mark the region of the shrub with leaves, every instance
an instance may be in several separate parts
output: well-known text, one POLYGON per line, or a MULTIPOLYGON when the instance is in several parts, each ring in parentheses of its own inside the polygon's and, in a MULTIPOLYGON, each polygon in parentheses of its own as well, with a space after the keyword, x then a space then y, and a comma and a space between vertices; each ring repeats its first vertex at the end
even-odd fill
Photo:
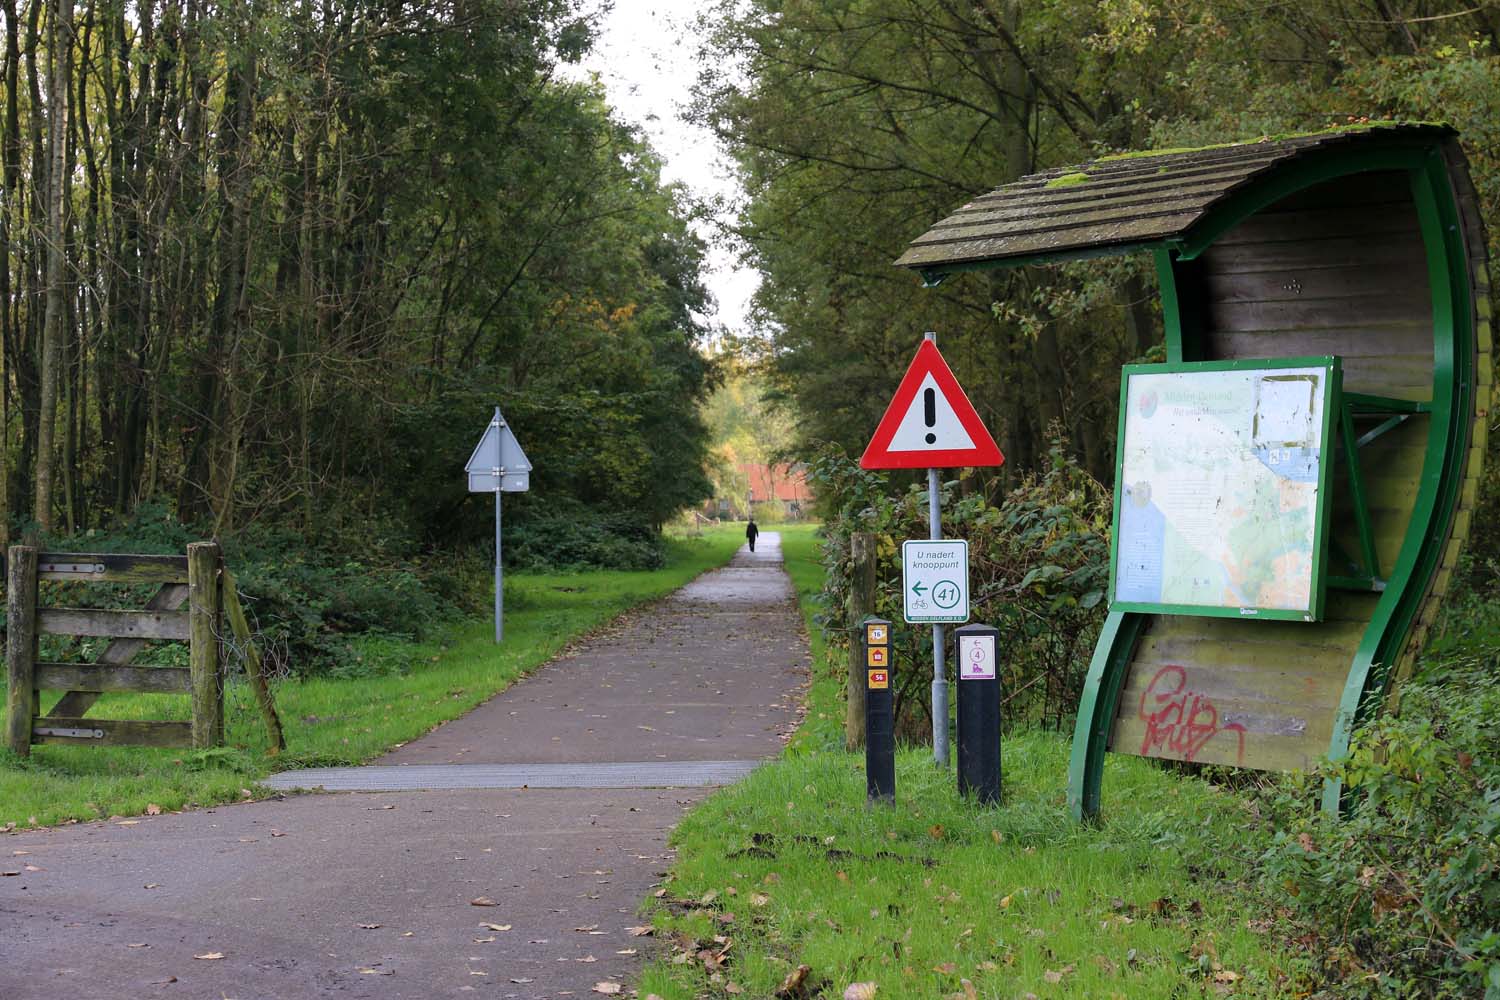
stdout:
POLYGON ((1307 987, 1329 997, 1484 998, 1500 1000, 1500 687, 1500 604, 1469 598, 1446 610, 1447 628, 1430 644, 1421 670, 1403 693, 1399 716, 1384 715, 1360 731, 1348 760, 1325 766, 1309 777, 1283 779, 1269 798, 1277 834, 1259 867, 1266 898, 1281 900, 1279 911, 1292 926, 1290 937, 1303 947, 1307 987), (1339 823, 1313 810, 1316 787, 1327 773, 1345 780, 1351 813, 1339 823))
MULTIPOLYGON (((1110 493, 1055 445, 1047 472, 1028 478, 996 504, 958 480, 942 484, 943 535, 969 541, 971 620, 995 625, 1000 631, 1006 723, 1025 720, 1063 727, 1075 711, 1092 646, 1104 614, 1108 574, 1110 493)), ((878 560, 877 614, 894 621, 898 731, 914 739, 931 732, 926 692, 932 662, 928 628, 902 625, 900 542, 928 537, 927 490, 918 485, 892 497, 887 476, 863 470, 842 454, 826 453, 811 466, 821 504, 830 515, 826 523, 824 607, 835 609, 824 624, 834 645, 848 643, 846 618, 851 570, 850 536, 857 531, 875 535, 878 560)))

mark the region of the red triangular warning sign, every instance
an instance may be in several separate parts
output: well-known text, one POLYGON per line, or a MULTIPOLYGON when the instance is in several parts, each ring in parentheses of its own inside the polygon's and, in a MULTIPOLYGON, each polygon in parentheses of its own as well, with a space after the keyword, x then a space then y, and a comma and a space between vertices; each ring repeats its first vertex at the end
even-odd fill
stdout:
POLYGON ((974 467, 1001 465, 1005 459, 932 340, 923 341, 859 462, 865 469, 974 467))

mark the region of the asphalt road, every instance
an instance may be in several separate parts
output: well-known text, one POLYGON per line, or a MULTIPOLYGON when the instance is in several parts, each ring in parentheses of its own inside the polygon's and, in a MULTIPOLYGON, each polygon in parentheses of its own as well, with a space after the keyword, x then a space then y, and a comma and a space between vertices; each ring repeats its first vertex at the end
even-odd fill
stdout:
MULTIPOLYGON (((0 838, 0 869, 21 874, 0 879, 0 999, 75 1000, 98 997, 279 998, 588 997, 597 982, 632 982, 650 940, 631 935, 639 905, 671 863, 666 836, 681 813, 712 790, 699 787, 448 790, 300 795, 179 814, 23 832, 0 838)), ((377 764, 540 764, 574 769, 601 762, 724 761, 773 757, 797 721, 798 694, 806 679, 807 648, 775 534, 765 533, 758 548, 608 629, 464 717, 394 751, 377 764)))

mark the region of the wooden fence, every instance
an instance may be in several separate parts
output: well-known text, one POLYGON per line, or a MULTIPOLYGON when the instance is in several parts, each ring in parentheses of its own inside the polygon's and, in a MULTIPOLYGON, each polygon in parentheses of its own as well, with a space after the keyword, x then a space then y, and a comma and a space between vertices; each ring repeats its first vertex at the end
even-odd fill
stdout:
POLYGON ((206 748, 223 743, 221 554, 215 543, 193 543, 184 556, 71 553, 41 553, 31 546, 12 546, 8 552, 7 635, 6 655, 8 682, 6 742, 13 751, 26 756, 33 744, 135 745, 206 748), (44 580, 161 585, 142 611, 38 608, 38 582, 44 580), (85 717, 104 692, 183 693, 191 697, 191 722, 106 720, 85 717), (92 664, 38 661, 38 637, 43 634, 111 638, 111 642, 92 664), (149 639, 186 641, 190 651, 188 668, 129 664, 149 639), (66 692, 46 716, 39 715, 38 691, 61 690, 66 692))

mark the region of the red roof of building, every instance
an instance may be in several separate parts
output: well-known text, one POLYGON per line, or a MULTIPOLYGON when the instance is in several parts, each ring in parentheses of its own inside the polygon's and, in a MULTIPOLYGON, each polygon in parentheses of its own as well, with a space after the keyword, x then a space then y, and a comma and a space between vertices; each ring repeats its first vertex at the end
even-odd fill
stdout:
POLYGON ((811 502, 811 492, 806 480, 806 467, 800 464, 792 465, 785 464, 770 466, 764 464, 740 463, 737 467, 739 472, 747 477, 753 501, 773 499, 784 502, 811 502))

